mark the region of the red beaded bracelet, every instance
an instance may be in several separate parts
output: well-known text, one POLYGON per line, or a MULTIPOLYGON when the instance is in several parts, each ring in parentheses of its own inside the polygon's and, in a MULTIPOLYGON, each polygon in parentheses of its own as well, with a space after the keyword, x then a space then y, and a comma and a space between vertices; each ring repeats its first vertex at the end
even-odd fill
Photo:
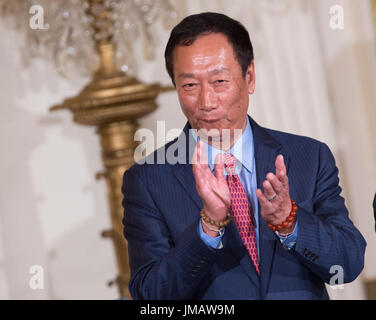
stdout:
POLYGON ((295 200, 291 200, 292 208, 290 214, 286 219, 285 221, 278 225, 268 224, 268 228, 272 230, 273 231, 279 231, 290 226, 295 219, 296 217, 296 213, 298 209, 298 205, 297 207, 295 200))

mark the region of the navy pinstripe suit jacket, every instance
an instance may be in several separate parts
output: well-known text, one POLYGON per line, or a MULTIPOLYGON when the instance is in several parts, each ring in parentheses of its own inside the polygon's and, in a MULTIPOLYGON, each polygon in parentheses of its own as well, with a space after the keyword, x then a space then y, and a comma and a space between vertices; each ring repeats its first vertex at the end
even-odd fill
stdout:
POLYGON ((353 281, 363 269, 366 242, 349 218, 339 186, 338 172, 332 154, 326 145, 310 138, 280 132, 263 128, 250 118, 254 139, 257 180, 258 187, 262 187, 262 182, 268 172, 275 172, 274 162, 277 154, 283 154, 287 168, 291 198, 295 200, 299 207, 297 214, 299 230, 295 249, 288 251, 283 247, 275 234, 267 228, 265 221, 260 217, 260 276, 257 275, 233 221, 226 228, 222 249, 210 249, 200 238, 197 229, 203 204, 196 191, 192 167, 189 163, 192 153, 189 143, 191 136, 187 131, 191 128, 187 122, 181 137, 153 153, 148 159, 153 159, 155 164, 136 164, 125 172, 123 179, 124 233, 127 240, 131 274, 129 288, 133 299, 328 299, 328 295, 324 284, 342 267, 345 283, 353 281), (177 151, 178 147, 187 151, 176 164, 156 164, 156 160, 161 161, 171 149, 177 151))

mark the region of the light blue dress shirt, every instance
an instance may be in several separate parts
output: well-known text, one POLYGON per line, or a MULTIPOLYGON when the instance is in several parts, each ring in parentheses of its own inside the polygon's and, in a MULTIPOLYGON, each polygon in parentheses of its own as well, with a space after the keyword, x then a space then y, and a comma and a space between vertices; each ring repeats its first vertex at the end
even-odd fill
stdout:
MULTIPOLYGON (((256 195, 257 185, 254 150, 253 135, 251 127, 247 116, 247 126, 240 139, 239 138, 228 152, 235 156, 237 160, 236 167, 236 171, 248 197, 248 201, 254 215, 255 231, 257 244, 258 256, 260 259, 259 248, 259 215, 258 200, 256 195)), ((223 247, 221 241, 224 234, 224 229, 219 236, 214 238, 205 233, 202 228, 201 222, 199 222, 198 231, 202 240, 210 247, 219 249, 223 247)), ((208 144, 204 143, 206 153, 208 160, 208 164, 212 172, 214 172, 214 168, 215 158, 218 153, 226 153, 225 151, 215 148, 208 144)), ((295 246, 298 232, 298 224, 297 221, 292 234, 287 237, 282 237, 276 233, 284 247, 289 250, 295 246)), ((199 139, 195 131, 190 130, 197 142, 199 139)))

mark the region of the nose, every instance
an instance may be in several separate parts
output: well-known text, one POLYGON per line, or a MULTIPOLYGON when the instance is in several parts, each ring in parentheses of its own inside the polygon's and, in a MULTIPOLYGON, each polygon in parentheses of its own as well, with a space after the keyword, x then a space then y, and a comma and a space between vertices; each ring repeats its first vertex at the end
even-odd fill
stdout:
POLYGON ((216 108, 216 103, 215 94, 212 89, 208 86, 207 85, 203 85, 200 92, 200 109, 206 111, 210 111, 216 108))

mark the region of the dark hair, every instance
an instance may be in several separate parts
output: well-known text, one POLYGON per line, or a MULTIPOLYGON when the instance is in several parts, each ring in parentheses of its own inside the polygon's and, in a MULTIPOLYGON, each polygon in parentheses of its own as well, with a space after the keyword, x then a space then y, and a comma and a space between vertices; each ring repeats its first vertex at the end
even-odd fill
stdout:
POLYGON ((167 71, 175 85, 173 70, 173 54, 174 48, 178 45, 183 45, 190 46, 201 34, 220 33, 226 36, 234 51, 235 57, 241 67, 244 78, 248 68, 254 57, 253 54, 253 49, 248 32, 241 23, 223 14, 208 12, 191 15, 185 18, 177 25, 172 29, 165 51, 165 61, 167 71))

